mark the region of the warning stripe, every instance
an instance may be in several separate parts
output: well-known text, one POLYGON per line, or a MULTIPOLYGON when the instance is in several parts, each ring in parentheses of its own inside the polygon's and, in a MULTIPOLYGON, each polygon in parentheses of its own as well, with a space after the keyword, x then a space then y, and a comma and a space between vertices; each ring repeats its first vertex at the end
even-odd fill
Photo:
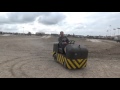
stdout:
POLYGON ((74 64, 79 68, 80 68, 84 67, 86 63, 86 59, 84 60, 80 59, 82 60, 80 64, 78 64, 76 60, 73 60, 74 64))
POLYGON ((65 57, 65 62, 67 66, 68 69, 71 69, 70 65, 68 63, 66 58, 65 57))
POLYGON ((67 60, 72 67, 72 68, 76 69, 75 65, 72 63, 70 59, 67 59, 67 60))
POLYGON ((80 64, 78 64, 76 60, 72 60, 77 67, 80 68, 80 64))
POLYGON ((59 62, 61 63, 62 55, 60 53, 60 58, 59 62))
POLYGON ((63 56, 63 65, 65 61, 65 56, 63 56))
POLYGON ((57 56, 57 61, 59 61, 59 53, 57 56))
POLYGON ((77 59, 77 60, 79 63, 79 64, 84 60, 82 59, 77 59))
POLYGON ((67 68, 70 69, 74 69, 79 68, 86 67, 87 63, 87 59, 80 59, 74 60, 76 59, 72 60, 68 59, 64 56, 62 54, 58 54, 57 52, 57 61, 63 65, 65 63, 67 68))
POLYGON ((60 58, 59 62, 61 63, 61 55, 60 53, 60 58))
POLYGON ((56 52, 51 52, 54 54, 56 52))
POLYGON ((63 64, 63 62, 64 56, 62 54, 61 64, 63 64))
POLYGON ((86 61, 85 64, 82 66, 83 68, 86 67, 87 63, 86 61))
POLYGON ((85 67, 87 62, 87 59, 85 59, 85 61, 81 67, 85 67))
POLYGON ((61 57, 60 63, 62 64, 62 54, 61 57))
POLYGON ((60 59, 60 54, 58 54, 58 63, 60 59))
POLYGON ((85 64, 86 60, 83 60, 80 65, 80 68, 85 64))
POLYGON ((52 55, 56 54, 54 53, 56 52, 52 52, 52 55))
POLYGON ((63 55, 63 64, 65 61, 65 57, 63 55))

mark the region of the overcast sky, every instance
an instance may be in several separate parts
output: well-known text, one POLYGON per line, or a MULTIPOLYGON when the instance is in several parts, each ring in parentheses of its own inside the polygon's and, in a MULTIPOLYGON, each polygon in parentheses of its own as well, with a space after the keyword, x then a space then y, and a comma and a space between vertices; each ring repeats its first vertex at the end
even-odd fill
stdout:
POLYGON ((112 31, 111 34, 113 35, 115 34, 113 33, 118 34, 118 30, 114 31, 113 28, 115 28, 115 29, 119 27, 120 29, 120 12, 0 12, 0 31, 9 32, 18 32, 22 33, 22 32, 26 33, 29 31, 33 33, 39 32, 52 33, 60 33, 58 32, 63 31, 67 34, 74 34, 72 33, 79 35, 110 35, 110 32, 111 31, 107 32, 107 30, 110 30, 112 31), (111 24, 111 28, 110 26, 111 24))

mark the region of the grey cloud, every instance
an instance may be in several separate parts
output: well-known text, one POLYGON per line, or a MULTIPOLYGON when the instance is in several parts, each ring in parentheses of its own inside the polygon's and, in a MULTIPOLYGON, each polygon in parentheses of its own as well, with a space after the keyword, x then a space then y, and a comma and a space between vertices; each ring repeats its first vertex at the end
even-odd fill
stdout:
MULTIPOLYGON (((47 29, 43 31, 48 32, 52 32, 53 28, 58 27, 58 29, 64 30, 66 33, 77 34, 81 34, 88 35, 86 34, 93 35, 91 34, 95 35, 99 35, 100 33, 100 35, 104 34, 105 36, 106 32, 106 31, 110 24, 111 26, 112 24, 112 28, 115 28, 120 27, 120 13, 108 12, 97 12, 86 17, 85 16, 85 21, 83 21, 83 24, 78 23, 76 24, 70 24, 67 22, 65 20, 66 17, 61 13, 57 12, 14 12, 12 13, 6 13, 8 14, 4 16, 0 16, 0 29, 6 31, 17 31, 18 29, 18 27, 16 25, 20 26, 18 25, 20 24, 29 23, 30 25, 34 25, 33 21, 35 20, 37 21, 36 17, 37 19, 38 17, 38 22, 43 24, 44 25, 49 25, 49 26, 41 28, 41 32, 43 28, 47 29)), ((33 31, 37 31, 38 30, 33 28, 33 31)), ((57 30, 56 31, 57 33, 57 30)))
POLYGON ((13 12, 11 13, 12 12, 8 13, 7 12, 6 16, 0 16, 0 24, 12 24, 16 23, 14 24, 19 23, 29 23, 34 21, 38 16, 42 15, 46 15, 48 13, 40 12, 13 12))
POLYGON ((74 29, 81 29, 85 28, 85 25, 81 23, 76 24, 74 25, 74 29))
POLYGON ((65 26, 67 30, 66 29, 67 33, 71 33, 72 35, 72 33, 76 34, 87 35, 107 35, 107 29, 111 29, 113 34, 113 31, 114 33, 113 28, 115 28, 120 27, 120 13, 109 12, 105 13, 107 12, 97 12, 99 13, 94 13, 94 14, 85 18, 85 23, 84 21, 83 25, 76 24, 74 25, 67 25, 65 26), (111 28, 108 26, 111 25, 111 28))
POLYGON ((4 25, 0 25, 1 32, 2 31, 3 31, 6 32, 4 31, 11 32, 16 32, 18 30, 18 26, 17 25, 13 25, 5 24, 4 25))
POLYGON ((5 24, 10 22, 8 18, 4 16, 0 16, 0 25, 5 24))
POLYGON ((0 24, 9 24, 20 23, 18 24, 23 23, 29 23, 35 21, 37 17, 41 17, 39 18, 39 22, 47 25, 56 24, 65 18, 65 15, 62 14, 58 12, 14 12, 10 13, 12 12, 8 13, 7 12, 6 16, 0 16, 0 24))
POLYGON ((87 28, 96 29, 107 29, 108 26, 111 25, 114 27, 112 28, 117 27, 118 27, 120 22, 120 13, 115 13, 111 12, 113 13, 109 12, 107 13, 103 12, 105 13, 95 13, 97 14, 87 18, 88 22, 86 22, 87 26, 87 28))
POLYGON ((38 21, 43 24, 48 25, 58 24, 58 23, 64 19, 65 19, 65 15, 62 14, 57 12, 52 12, 50 13, 45 14, 47 15, 42 15, 39 19, 38 21))
POLYGON ((40 13, 34 12, 17 12, 13 13, 9 13, 8 15, 8 18, 11 23, 24 23, 33 22, 36 18, 36 17, 40 15, 40 13))
POLYGON ((64 30, 68 32, 74 32, 75 31, 76 32, 77 30, 80 30, 86 28, 86 25, 82 23, 76 23, 76 24, 67 24, 67 23, 64 23, 64 25, 63 26, 59 26, 64 29, 64 30), (76 30, 76 31, 75 31, 76 30))

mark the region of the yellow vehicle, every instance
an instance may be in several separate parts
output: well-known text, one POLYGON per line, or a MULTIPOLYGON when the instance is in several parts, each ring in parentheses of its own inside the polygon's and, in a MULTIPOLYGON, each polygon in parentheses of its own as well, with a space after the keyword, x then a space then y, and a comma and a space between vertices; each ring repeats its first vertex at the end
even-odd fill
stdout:
POLYGON ((59 47, 59 43, 58 42, 53 44, 53 54, 54 60, 62 65, 66 68, 71 69, 78 69, 86 67, 87 63, 88 53, 88 49, 84 46, 80 45, 76 45, 74 40, 70 40, 69 44, 66 46, 66 54, 63 49, 59 47))

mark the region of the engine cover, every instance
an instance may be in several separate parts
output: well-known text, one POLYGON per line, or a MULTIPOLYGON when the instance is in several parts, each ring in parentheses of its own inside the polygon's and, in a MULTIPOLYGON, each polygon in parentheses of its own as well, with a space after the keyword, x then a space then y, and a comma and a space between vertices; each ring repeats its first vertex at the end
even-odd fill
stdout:
POLYGON ((66 57, 70 59, 86 59, 88 56, 88 51, 86 47, 84 46, 72 44, 70 44, 66 46, 66 57))

